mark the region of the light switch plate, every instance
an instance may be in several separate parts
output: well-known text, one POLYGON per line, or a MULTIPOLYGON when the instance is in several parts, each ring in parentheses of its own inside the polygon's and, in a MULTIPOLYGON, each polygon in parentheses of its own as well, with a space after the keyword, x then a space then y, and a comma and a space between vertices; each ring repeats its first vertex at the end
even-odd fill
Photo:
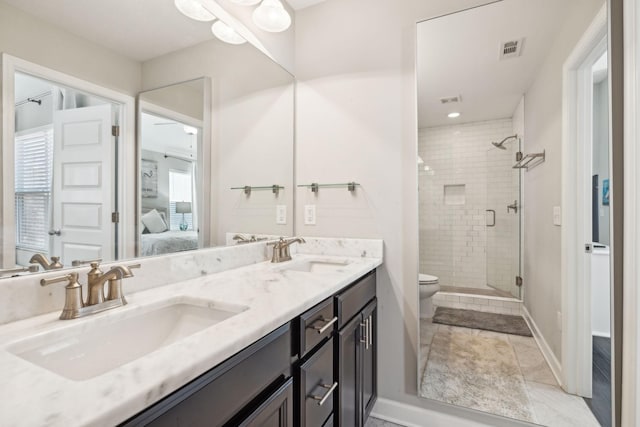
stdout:
POLYGON ((287 222, 287 206, 285 205, 277 205, 276 208, 276 224, 285 225, 287 222))
POLYGON ((561 209, 561 207, 559 206, 554 206, 553 209, 553 224, 559 226, 562 224, 561 209))
POLYGON ((316 206, 314 205, 305 205, 304 208, 304 221, 305 225, 315 225, 316 223, 316 206))

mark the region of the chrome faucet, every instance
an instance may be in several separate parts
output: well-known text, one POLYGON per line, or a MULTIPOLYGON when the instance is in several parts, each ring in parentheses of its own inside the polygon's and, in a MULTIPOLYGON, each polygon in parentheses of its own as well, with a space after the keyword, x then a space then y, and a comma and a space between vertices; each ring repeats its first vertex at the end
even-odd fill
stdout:
POLYGON ((60 257, 52 256, 50 262, 45 255, 40 253, 37 253, 31 257, 29 263, 37 263, 41 265, 44 270, 48 270, 59 269, 63 268, 63 264, 60 263, 60 257))
POLYGON ((295 243, 299 243, 301 244, 306 243, 304 239, 300 237, 288 239, 286 239, 281 236, 277 242, 271 242, 267 244, 273 246, 274 246, 272 258, 271 263, 277 263, 291 260, 290 250, 289 248, 291 244, 295 243))
POLYGON ((73 272, 65 275, 48 279, 42 279, 40 282, 41 286, 46 286, 52 284, 66 281, 68 283, 65 289, 65 305, 59 318, 64 320, 78 318, 128 304, 122 292, 121 283, 121 279, 133 276, 131 269, 140 267, 140 264, 136 264, 127 266, 114 266, 108 272, 104 273, 100 270, 98 262, 92 262, 90 271, 88 274, 88 294, 86 302, 83 301, 82 290, 82 286, 78 281, 78 273, 73 272), (108 281, 108 291, 106 300, 104 294, 104 286, 108 281))

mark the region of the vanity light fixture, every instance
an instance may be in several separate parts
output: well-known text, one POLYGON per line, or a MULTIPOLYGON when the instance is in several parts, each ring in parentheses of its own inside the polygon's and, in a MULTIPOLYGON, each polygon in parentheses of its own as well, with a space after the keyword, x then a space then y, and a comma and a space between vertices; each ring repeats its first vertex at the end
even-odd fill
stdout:
POLYGON ((238 45, 246 43, 245 39, 233 29, 225 23, 219 20, 215 21, 211 28, 212 33, 219 39, 224 42, 231 44, 238 45))
POLYGON ((461 113, 457 112, 452 112, 448 114, 448 117, 451 118, 456 118, 460 117, 461 113))
POLYGON ((263 0, 259 6, 254 11, 252 17, 256 26, 265 31, 270 32, 282 32, 289 28, 291 24, 291 17, 279 0, 263 0))
POLYGON ((183 14, 188 17, 198 21, 207 22, 215 20, 216 18, 213 14, 206 9, 204 7, 201 3, 196 0, 174 0, 175 7, 183 14))

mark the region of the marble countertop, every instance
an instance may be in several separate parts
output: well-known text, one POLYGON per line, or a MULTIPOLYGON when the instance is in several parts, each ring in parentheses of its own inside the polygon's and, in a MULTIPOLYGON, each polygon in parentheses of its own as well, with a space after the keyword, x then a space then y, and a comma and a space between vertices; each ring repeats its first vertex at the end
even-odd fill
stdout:
POLYGON ((0 368, 3 384, 0 390, 0 424, 18 426, 114 425, 127 419, 164 397, 339 290, 381 264, 382 258, 368 256, 363 253, 360 257, 297 253, 288 263, 274 264, 263 262, 127 295, 128 305, 82 319, 67 321, 58 320, 59 312, 46 314, 0 326, 0 368), (73 381, 37 366, 7 351, 7 347, 30 336, 71 327, 83 321, 89 331, 97 319, 106 322, 145 306, 176 297, 209 299, 220 303, 247 306, 246 310, 228 319, 101 375, 84 381, 73 381), (289 263, 319 259, 350 263, 336 272, 309 273, 283 269, 289 263))

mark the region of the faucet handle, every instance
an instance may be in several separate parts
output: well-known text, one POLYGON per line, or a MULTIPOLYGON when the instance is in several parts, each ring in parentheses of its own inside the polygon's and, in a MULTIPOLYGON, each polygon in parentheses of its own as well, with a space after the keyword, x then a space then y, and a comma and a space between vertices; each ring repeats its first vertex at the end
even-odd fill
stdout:
POLYGON ((70 273, 65 275, 51 278, 47 279, 41 279, 40 282, 41 286, 45 286, 66 281, 68 282, 68 286, 72 286, 77 283, 78 277, 78 273, 70 273))
POLYGON ((78 316, 84 306, 82 292, 82 287, 78 282, 78 273, 73 272, 68 274, 48 279, 42 279, 40 282, 41 286, 45 286, 56 283, 67 281, 68 283, 65 287, 65 304, 62 312, 59 318, 65 320, 80 317, 78 316))
POLYGON ((52 256, 51 259, 51 263, 49 267, 49 269, 59 269, 63 268, 63 264, 61 263, 60 262, 60 257, 58 256, 52 256))
POLYGON ((102 262, 102 259, 94 259, 92 260, 73 260, 71 265, 75 267, 87 264, 98 263, 98 264, 102 262))
POLYGON ((137 264, 134 264, 123 266, 130 270, 132 269, 136 269, 141 268, 141 264, 139 263, 135 263, 137 264))

